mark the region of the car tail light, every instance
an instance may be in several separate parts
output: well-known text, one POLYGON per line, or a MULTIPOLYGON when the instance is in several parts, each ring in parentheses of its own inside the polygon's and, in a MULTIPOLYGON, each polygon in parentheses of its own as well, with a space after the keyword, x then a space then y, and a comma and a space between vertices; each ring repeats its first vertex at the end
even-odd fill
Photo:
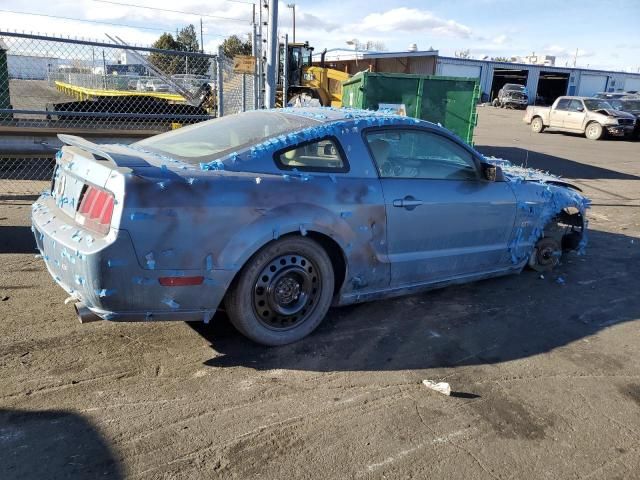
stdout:
POLYGON ((159 280, 160 285, 165 286, 190 286, 201 285, 204 280, 204 276, 175 276, 173 277, 160 277, 159 280))
POLYGON ((76 220, 87 228, 102 234, 106 234, 109 230, 111 223, 115 200, 113 194, 104 190, 98 188, 88 184, 81 196, 79 207, 76 216, 76 220))

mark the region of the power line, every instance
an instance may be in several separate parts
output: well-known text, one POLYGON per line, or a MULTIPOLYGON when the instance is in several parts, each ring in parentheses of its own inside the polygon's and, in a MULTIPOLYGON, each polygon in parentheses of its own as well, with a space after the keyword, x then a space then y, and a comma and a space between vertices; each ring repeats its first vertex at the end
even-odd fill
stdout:
MULTIPOLYGON (((246 23, 250 23, 246 20, 238 19, 237 18, 220 16, 205 14, 184 11, 178 10, 167 9, 127 3, 122 2, 118 2, 110 0, 93 0, 94 2, 105 3, 115 5, 122 6, 145 9, 175 13, 191 15, 208 18, 220 19, 232 21, 246 23)), ((241 3, 248 3, 246 2, 238 2, 241 3)))
MULTIPOLYGON (((168 29, 163 28, 151 27, 137 26, 126 24, 114 23, 101 21, 81 19, 76 18, 43 14, 28 12, 23 12, 0 9, 0 12, 22 15, 26 15, 43 17, 66 20, 82 22, 86 23, 99 24, 120 27, 124 27, 136 29, 152 30, 155 31, 168 32, 168 29)), ((222 37, 222 38, 227 37, 224 35, 204 33, 205 36, 222 37)))

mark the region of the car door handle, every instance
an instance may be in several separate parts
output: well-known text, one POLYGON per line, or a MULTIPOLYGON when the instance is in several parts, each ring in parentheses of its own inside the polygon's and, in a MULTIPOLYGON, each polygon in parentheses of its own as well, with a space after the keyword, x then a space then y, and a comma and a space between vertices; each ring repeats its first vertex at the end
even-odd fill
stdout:
POLYGON ((404 208, 408 210, 412 210, 418 206, 423 204, 422 200, 416 199, 412 196, 407 196, 402 199, 397 199, 393 200, 393 206, 395 207, 404 208))

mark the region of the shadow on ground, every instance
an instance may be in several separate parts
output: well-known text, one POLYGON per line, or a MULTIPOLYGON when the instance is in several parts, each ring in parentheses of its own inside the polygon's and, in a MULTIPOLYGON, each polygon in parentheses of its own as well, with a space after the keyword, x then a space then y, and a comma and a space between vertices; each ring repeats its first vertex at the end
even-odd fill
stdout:
POLYGON ((571 178, 590 179, 640 180, 640 177, 608 169, 574 161, 559 157, 516 147, 491 146, 483 145, 477 145, 474 147, 484 155, 506 159, 517 165, 521 165, 546 171, 559 176, 571 178))
POLYGON ((37 248, 34 236, 29 226, 0 226, 0 254, 13 253, 37 253, 37 248))
MULTIPOLYGON (((216 355, 204 364, 219 367, 242 366, 257 369, 284 369, 318 371, 359 371, 419 369, 504 362, 544 353, 592 335, 612 325, 640 318, 640 297, 637 293, 637 279, 640 275, 640 241, 627 236, 591 230, 589 247, 586 256, 568 255, 557 271, 540 278, 540 274, 530 271, 521 274, 438 290, 418 295, 333 309, 315 332, 298 343, 278 348, 261 347, 247 340, 235 331, 223 314, 218 314, 209 326, 194 323, 190 325, 210 343, 216 355)), ((596 358, 598 354, 592 352, 589 357, 594 369, 601 362, 610 366, 623 361, 615 358, 596 358)))
POLYGON ((97 430, 84 418, 74 413, 62 411, 32 411, 0 409, 0 475, 1 479, 49 479, 58 478, 91 479, 100 478, 117 479, 124 478, 121 469, 110 448, 97 430))

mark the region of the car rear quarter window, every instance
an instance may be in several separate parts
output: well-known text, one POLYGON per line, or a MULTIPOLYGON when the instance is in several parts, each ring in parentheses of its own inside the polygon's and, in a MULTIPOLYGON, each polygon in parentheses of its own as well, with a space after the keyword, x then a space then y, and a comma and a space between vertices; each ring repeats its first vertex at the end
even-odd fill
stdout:
POLYGON ((277 166, 282 169, 289 170, 293 170, 327 172, 344 172, 348 171, 348 163, 341 147, 336 139, 332 137, 328 137, 297 145, 293 147, 276 152, 275 159, 277 166))
POLYGON ((420 130, 400 130, 394 129, 366 132, 366 139, 372 156, 378 168, 381 178, 411 178, 441 180, 478 180, 478 174, 472 154, 466 149, 452 140, 436 133, 420 130))

